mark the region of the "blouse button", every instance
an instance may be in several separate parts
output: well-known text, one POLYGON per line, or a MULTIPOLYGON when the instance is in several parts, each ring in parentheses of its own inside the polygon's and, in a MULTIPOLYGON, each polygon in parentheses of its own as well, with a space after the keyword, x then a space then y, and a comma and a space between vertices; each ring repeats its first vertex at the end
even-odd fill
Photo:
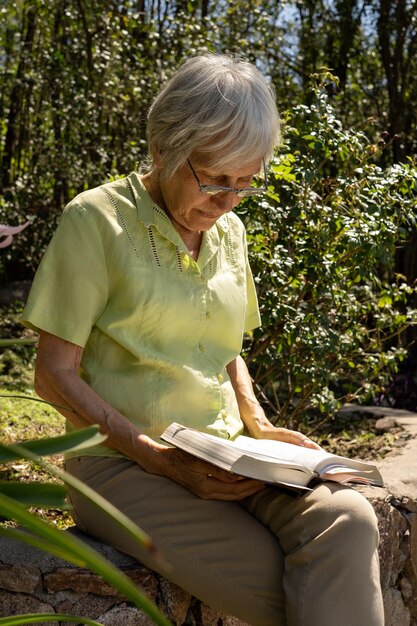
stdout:
POLYGON ((199 349, 202 353, 203 351, 204 353, 205 347, 204 345, 200 343, 199 345, 199 349))

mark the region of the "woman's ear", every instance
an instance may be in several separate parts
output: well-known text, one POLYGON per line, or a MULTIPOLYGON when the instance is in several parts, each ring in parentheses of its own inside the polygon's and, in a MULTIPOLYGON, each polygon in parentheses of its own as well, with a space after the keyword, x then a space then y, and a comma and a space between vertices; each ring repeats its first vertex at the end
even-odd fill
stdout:
POLYGON ((154 167, 158 169, 162 169, 163 165, 163 161, 161 153, 155 145, 151 147, 152 160, 154 167))

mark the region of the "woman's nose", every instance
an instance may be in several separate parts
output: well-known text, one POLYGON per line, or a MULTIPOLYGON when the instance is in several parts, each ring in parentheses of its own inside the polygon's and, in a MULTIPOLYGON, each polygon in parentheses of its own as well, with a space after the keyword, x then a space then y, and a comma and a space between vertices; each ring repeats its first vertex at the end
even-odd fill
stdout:
POLYGON ((217 209, 223 211, 221 212, 226 212, 230 211, 239 203, 241 199, 237 195, 232 192, 223 192, 211 197, 217 209))

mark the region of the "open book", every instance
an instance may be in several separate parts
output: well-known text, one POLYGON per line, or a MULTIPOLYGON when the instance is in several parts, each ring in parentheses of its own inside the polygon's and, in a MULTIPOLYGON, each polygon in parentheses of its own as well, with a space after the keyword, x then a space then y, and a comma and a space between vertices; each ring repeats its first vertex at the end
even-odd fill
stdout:
POLYGON ((299 446, 284 442, 265 439, 256 439, 240 435, 234 441, 221 438, 173 423, 161 435, 162 440, 210 463, 221 468, 243 476, 257 479, 263 482, 278 484, 297 489, 309 489, 309 485, 314 479, 324 481, 333 481, 345 484, 356 483, 367 485, 383 486, 383 480, 376 466, 370 463, 343 457, 329 453, 322 449, 318 450, 299 446))

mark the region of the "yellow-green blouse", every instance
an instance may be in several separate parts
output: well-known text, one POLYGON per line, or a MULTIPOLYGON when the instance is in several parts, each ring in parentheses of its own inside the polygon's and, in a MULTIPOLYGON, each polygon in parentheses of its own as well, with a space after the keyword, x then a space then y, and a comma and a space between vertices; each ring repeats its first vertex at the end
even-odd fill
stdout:
MULTIPOLYGON (((260 321, 253 279, 248 263, 245 230, 239 218, 232 213, 222 216, 212 228, 205 232, 197 262, 191 258, 184 243, 165 212, 154 203, 143 186, 136 172, 127 177, 79 194, 66 208, 37 272, 22 320, 27 325, 36 330, 42 329, 84 348, 81 375, 95 391, 135 424, 143 432, 156 439, 169 424, 174 421, 228 438, 237 436, 243 429, 233 389, 225 368, 241 351, 243 333, 258 326, 260 321)), ((88 454, 112 455, 118 454, 105 446, 88 449, 88 454)))

